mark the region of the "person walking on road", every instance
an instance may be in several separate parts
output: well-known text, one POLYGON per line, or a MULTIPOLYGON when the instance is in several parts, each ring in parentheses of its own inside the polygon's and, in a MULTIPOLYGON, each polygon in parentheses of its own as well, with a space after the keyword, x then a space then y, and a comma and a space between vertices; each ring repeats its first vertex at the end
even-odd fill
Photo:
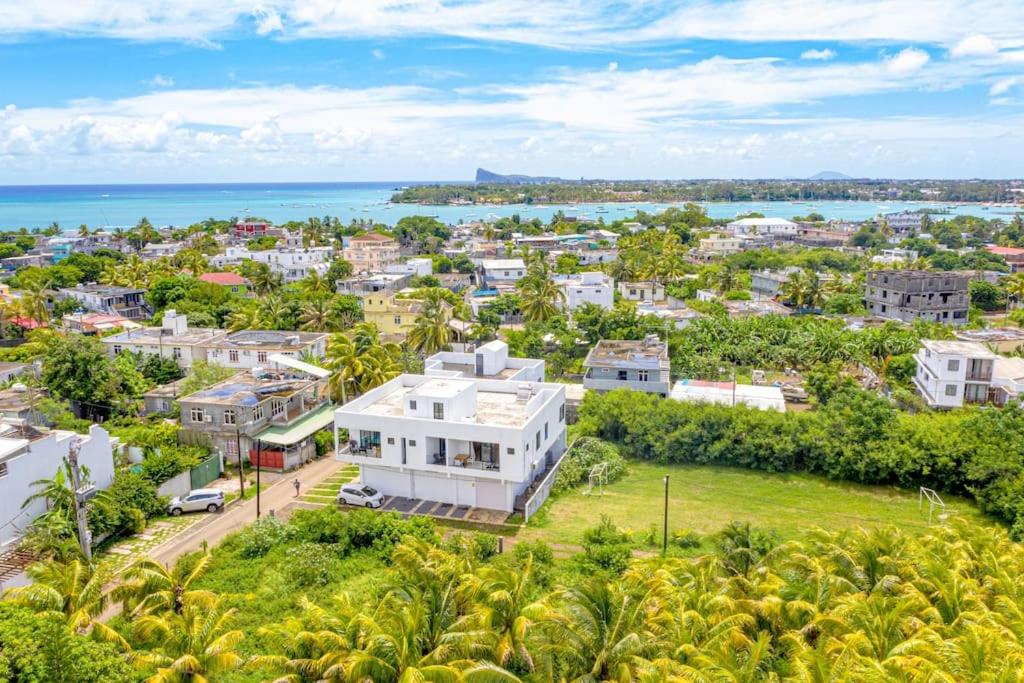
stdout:
POLYGON ((300 492, 300 481, 296 478, 293 483, 293 485, 295 489, 295 496, 293 497, 298 497, 300 492))

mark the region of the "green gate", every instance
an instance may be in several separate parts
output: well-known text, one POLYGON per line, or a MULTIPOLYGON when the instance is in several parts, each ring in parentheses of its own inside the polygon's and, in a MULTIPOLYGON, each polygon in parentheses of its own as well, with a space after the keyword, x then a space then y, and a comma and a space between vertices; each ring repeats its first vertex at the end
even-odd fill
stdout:
POLYGON ((218 454, 212 454, 208 459, 191 469, 191 489, 196 489, 201 488, 210 482, 219 477, 221 473, 220 458, 218 454))

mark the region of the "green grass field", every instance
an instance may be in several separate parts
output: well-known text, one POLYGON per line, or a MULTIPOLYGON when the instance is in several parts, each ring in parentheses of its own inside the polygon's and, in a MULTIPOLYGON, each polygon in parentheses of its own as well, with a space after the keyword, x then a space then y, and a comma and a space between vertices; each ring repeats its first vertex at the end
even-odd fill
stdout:
MULTIPOLYGON (((632 461, 628 473, 620 480, 606 487, 603 495, 583 495, 586 486, 552 499, 519 535, 519 539, 540 539, 552 544, 579 545, 584 529, 594 526, 605 513, 619 526, 637 532, 646 532, 653 523, 661 529, 664 503, 663 475, 669 474, 669 530, 690 529, 702 534, 718 532, 731 521, 747 521, 758 527, 773 530, 783 539, 791 539, 816 526, 836 530, 850 527, 895 525, 905 529, 926 529, 928 522, 927 508, 919 512, 917 491, 834 482, 824 478, 802 474, 774 474, 731 468, 700 466, 668 466, 632 461)), ((957 514, 978 521, 987 521, 973 504, 964 498, 943 496, 947 506, 957 514)))

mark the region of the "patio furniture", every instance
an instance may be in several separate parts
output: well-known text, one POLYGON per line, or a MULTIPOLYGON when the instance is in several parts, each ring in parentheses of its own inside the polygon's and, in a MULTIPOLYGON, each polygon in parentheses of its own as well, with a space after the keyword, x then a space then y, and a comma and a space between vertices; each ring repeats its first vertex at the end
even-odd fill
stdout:
POLYGON ((466 467, 469 460, 470 460, 471 456, 469 453, 461 453, 454 456, 454 461, 462 467, 466 467))

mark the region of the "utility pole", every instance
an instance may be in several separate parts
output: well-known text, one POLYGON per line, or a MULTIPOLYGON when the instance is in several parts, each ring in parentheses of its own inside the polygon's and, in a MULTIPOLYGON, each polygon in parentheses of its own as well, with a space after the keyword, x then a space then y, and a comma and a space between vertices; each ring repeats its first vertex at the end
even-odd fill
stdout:
POLYGON ((71 482, 79 542, 83 555, 87 561, 91 561, 92 557, 91 548, 91 539, 87 524, 84 493, 82 489, 80 471, 78 459, 80 448, 80 439, 75 435, 70 443, 68 457, 71 474, 71 482))
POLYGON ((262 442, 257 439, 256 446, 256 464, 255 462, 256 470, 256 518, 259 519, 261 514, 260 489, 260 474, 262 462, 261 453, 261 448, 262 442))
POLYGON ((236 427, 236 447, 238 455, 238 462, 240 486, 240 499, 244 500, 245 485, 245 481, 243 465, 242 452, 240 442, 240 428, 236 427))
POLYGON ((669 486, 669 475, 664 475, 664 507, 663 530, 663 555, 667 554, 668 530, 668 514, 669 486))

